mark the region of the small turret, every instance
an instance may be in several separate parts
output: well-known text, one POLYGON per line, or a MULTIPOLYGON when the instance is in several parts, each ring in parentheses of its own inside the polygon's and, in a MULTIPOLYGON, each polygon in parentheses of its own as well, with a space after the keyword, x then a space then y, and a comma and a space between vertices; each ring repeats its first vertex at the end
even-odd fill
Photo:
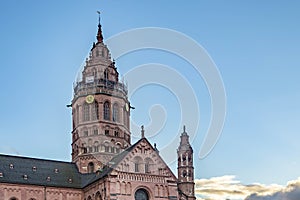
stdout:
POLYGON ((180 137, 180 144, 177 151, 178 157, 178 184, 179 196, 184 198, 183 199, 191 200, 195 200, 196 198, 194 192, 194 177, 193 156, 193 150, 189 142, 189 138, 184 125, 183 130, 183 132, 180 137))

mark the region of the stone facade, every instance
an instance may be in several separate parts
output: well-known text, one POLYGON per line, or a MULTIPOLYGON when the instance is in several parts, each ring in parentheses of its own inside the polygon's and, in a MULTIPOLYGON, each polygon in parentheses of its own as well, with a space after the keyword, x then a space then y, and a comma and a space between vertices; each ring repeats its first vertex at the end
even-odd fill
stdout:
POLYGON ((24 184, 11 184, 1 183, 0 186, 0 200, 43 200, 47 199, 52 200, 82 200, 84 195, 84 192, 80 189, 65 188, 49 187, 40 186, 36 185, 24 184))

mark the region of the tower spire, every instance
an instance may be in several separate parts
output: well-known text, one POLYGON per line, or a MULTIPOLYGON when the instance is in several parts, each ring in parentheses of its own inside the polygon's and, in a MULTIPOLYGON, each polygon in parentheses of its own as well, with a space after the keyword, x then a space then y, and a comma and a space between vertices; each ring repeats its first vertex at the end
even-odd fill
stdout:
POLYGON ((97 11, 98 15, 98 28, 97 39, 97 43, 102 43, 103 41, 103 37, 101 28, 100 19, 101 19, 100 15, 100 11, 97 11))

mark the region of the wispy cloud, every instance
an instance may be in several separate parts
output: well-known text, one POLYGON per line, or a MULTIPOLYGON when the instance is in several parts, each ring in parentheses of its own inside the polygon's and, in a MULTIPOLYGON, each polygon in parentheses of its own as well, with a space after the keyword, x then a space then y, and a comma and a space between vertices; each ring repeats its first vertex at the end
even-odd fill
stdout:
MULTIPOLYGON (((258 183, 247 185, 242 184, 239 180, 237 180, 235 176, 231 175, 225 175, 227 176, 215 177, 208 179, 197 179, 195 182, 195 188, 197 196, 197 200, 245 200, 266 200, 260 197, 269 197, 277 193, 285 191, 292 191, 288 189, 293 185, 300 185, 300 179, 294 181, 288 182, 287 186, 283 186, 276 184, 267 185, 258 183)), ((273 200, 272 198, 268 198, 268 200, 273 200)), ((300 199, 300 194, 297 198, 300 199)), ((279 198, 280 200, 285 199, 283 198, 279 198)), ((295 200, 293 199, 286 199, 289 200, 295 200)))
POLYGON ((299 200, 300 198, 300 178, 296 179, 298 180, 295 180, 288 182, 286 186, 282 189, 281 190, 268 195, 263 195, 259 193, 256 193, 252 194, 245 199, 246 200, 299 200))

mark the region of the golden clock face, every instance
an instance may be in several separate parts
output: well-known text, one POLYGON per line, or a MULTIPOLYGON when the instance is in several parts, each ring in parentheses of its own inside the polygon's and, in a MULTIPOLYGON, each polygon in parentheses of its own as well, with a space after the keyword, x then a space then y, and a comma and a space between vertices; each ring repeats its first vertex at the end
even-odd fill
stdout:
POLYGON ((126 112, 127 111, 128 113, 129 109, 129 106, 127 102, 125 105, 126 112))
POLYGON ((86 102, 90 104, 91 103, 94 101, 94 96, 92 95, 88 95, 86 98, 86 102))

